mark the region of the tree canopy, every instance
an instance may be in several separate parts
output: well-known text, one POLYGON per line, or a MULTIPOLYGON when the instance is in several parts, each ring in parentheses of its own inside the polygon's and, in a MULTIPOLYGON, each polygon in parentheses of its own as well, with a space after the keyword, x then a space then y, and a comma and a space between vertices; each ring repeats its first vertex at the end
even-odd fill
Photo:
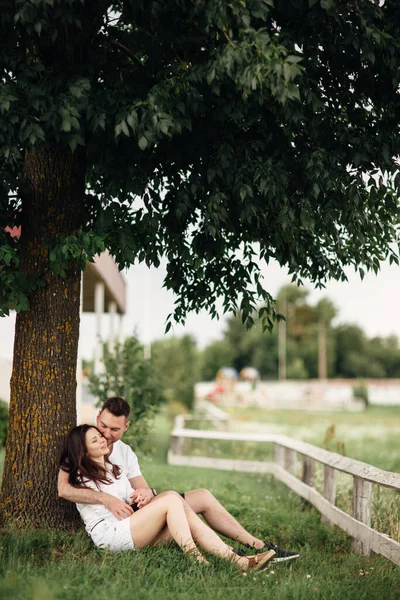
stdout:
POLYGON ((239 308, 248 327, 259 298, 265 301, 258 314, 271 326, 276 312, 270 295, 260 279, 256 258, 287 264, 295 282, 307 277, 321 285, 327 277, 345 279, 344 267, 351 264, 360 270, 379 268, 379 261, 388 257, 397 262, 398 217, 397 176, 400 59, 399 40, 400 8, 396 0, 118 0, 2 0, 0 6, 0 261, 0 307, 6 315, 10 305, 18 310, 2 503, 6 520, 18 516, 35 525, 66 523, 54 501, 57 454, 63 437, 75 418, 75 373, 79 327, 80 268, 99 251, 108 248, 121 268, 140 260, 156 266, 163 254, 168 262, 165 285, 177 294, 174 318, 183 322, 188 311, 206 308, 216 316, 215 300, 222 296, 225 311, 239 308), (48 507, 39 490, 53 485, 48 507), (21 226, 19 239, 9 235, 15 226, 21 226))
MULTIPOLYGON (((30 184, 22 174, 25 155, 44 144, 84 151, 86 190, 80 227, 65 239, 49 239, 51 268, 62 275, 70 258, 87 257, 107 246, 122 268, 138 260, 157 265, 162 254, 168 257, 166 285, 177 293, 176 319, 183 320, 188 310, 205 307, 215 315, 214 298, 222 296, 229 311, 241 296, 245 319, 254 305, 251 289, 265 298, 269 310, 269 296, 262 287, 250 287, 259 280, 254 256, 267 260, 272 257, 288 267, 297 281, 306 276, 319 283, 330 277, 344 279, 343 265, 377 270, 381 259, 394 254, 389 245, 395 238, 397 199, 390 175, 395 173, 398 152, 399 10, 396 2, 319 0, 181 1, 112 1, 3 0, 1 15, 1 50, 0 135, 2 175, 1 224, 12 226, 23 218, 21 190, 30 184)), ((43 273, 32 273, 28 283, 18 269, 18 251, 3 231, 2 306, 11 299, 17 308, 26 308, 30 290, 43 281, 43 273)))

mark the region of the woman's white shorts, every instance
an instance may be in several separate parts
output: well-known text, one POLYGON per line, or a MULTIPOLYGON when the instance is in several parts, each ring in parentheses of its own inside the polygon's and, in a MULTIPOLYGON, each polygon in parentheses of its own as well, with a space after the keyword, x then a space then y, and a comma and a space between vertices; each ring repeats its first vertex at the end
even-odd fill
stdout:
POLYGON ((130 530, 130 518, 126 518, 122 520, 114 522, 100 522, 95 526, 90 534, 95 545, 101 548, 106 548, 113 551, 125 550, 134 548, 134 544, 132 538, 130 530))

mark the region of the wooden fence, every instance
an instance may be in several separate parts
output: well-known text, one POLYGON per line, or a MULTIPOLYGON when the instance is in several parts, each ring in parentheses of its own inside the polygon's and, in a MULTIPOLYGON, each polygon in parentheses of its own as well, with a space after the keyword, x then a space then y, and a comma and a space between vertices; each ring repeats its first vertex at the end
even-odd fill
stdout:
MULTIPOLYGON (((372 550, 400 566, 400 543, 371 528, 371 507, 372 483, 400 492, 400 474, 381 470, 370 465, 286 436, 273 434, 239 433, 217 430, 198 430, 186 428, 185 421, 193 417, 182 415, 176 418, 174 429, 171 434, 171 447, 168 454, 168 464, 238 471, 270 473, 317 508, 321 513, 323 521, 339 527, 353 538, 353 551, 369 555, 372 550), (274 462, 270 462, 215 458, 198 456, 186 456, 182 454, 182 442, 187 439, 221 440, 270 443, 274 444, 274 462), (336 496, 336 483, 338 470, 353 476, 353 512, 352 517, 335 506, 336 496), (315 461, 324 466, 324 483, 322 496, 313 486, 315 461), (296 476, 299 458, 302 464, 301 479, 296 476)), ((220 420, 217 425, 226 428, 226 422, 220 420)))

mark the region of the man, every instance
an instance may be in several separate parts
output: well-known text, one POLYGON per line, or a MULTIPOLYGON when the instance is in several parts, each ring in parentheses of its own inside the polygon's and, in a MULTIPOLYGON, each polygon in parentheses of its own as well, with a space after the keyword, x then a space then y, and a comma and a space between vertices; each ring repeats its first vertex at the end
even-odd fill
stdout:
MULTIPOLYGON (((106 401, 97 417, 96 422, 98 429, 106 439, 110 450, 109 459, 120 467, 126 474, 133 489, 132 499, 139 509, 152 501, 157 492, 148 485, 141 472, 136 455, 128 445, 122 442, 120 438, 129 426, 129 417, 130 409, 129 405, 123 398, 113 397, 106 401)), ((195 513, 201 514, 210 527, 220 534, 239 542, 248 548, 263 552, 269 549, 276 551, 276 555, 272 562, 277 562, 290 560, 299 556, 297 552, 289 552, 265 540, 261 540, 247 532, 207 489, 195 489, 180 495, 195 513)), ((101 504, 110 511, 119 519, 124 519, 133 513, 132 507, 112 495, 102 492, 88 489, 76 488, 69 484, 68 474, 60 469, 58 479, 58 492, 59 496, 69 501, 84 504, 101 504)), ((238 554, 242 554, 242 550, 237 550, 238 554)))

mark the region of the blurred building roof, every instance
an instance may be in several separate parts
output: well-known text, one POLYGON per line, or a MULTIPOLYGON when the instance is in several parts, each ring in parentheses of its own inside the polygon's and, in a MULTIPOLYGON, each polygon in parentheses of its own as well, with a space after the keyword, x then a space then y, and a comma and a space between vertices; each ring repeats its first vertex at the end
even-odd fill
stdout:
MULTIPOLYGON (((124 314, 126 311, 126 283, 117 266, 114 260, 107 250, 100 255, 95 257, 94 263, 87 262, 86 267, 83 273, 83 293, 82 304, 84 312, 95 312, 95 288, 97 283, 104 283, 104 312, 108 312, 109 308, 111 302, 116 302, 117 313, 124 314)), ((7 226, 6 231, 13 237, 20 237, 21 227, 8 228, 7 226)))

